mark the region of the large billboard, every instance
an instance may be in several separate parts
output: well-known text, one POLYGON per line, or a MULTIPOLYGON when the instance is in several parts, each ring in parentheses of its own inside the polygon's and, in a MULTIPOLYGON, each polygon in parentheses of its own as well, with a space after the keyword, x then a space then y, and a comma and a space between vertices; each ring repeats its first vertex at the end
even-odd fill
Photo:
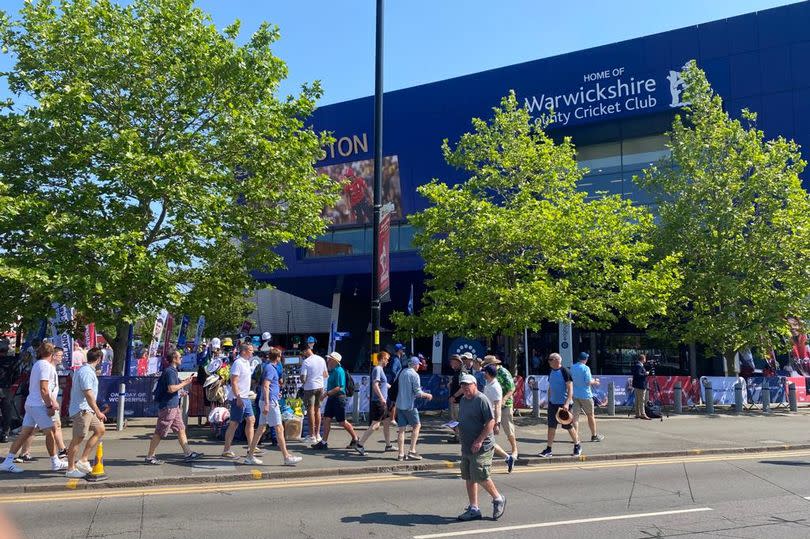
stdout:
MULTIPOLYGON (((327 175, 335 181, 344 184, 340 199, 334 207, 325 209, 323 214, 334 225, 362 225, 371 224, 373 219, 373 186, 374 164, 373 159, 364 160, 326 166, 317 169, 318 173, 327 175)), ((390 219, 397 221, 402 218, 401 187, 398 155, 384 157, 383 165, 382 190, 382 205, 392 204, 394 209, 390 219)))

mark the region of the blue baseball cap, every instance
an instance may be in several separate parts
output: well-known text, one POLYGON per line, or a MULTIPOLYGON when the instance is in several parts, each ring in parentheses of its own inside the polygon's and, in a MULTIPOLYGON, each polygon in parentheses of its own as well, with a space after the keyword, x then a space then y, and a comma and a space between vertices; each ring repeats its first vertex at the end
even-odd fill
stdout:
POLYGON ((398 351, 403 349, 406 347, 402 344, 400 343, 396 343, 394 347, 395 351, 398 351))
POLYGON ((585 352, 580 352, 579 357, 579 361, 586 361, 590 358, 589 353, 585 352))

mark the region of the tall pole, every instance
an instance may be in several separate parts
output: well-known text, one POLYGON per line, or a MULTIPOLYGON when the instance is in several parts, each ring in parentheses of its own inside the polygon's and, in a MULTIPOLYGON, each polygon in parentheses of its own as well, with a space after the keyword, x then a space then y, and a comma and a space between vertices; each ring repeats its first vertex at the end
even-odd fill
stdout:
POLYGON ((381 310, 379 262, 380 258, 380 244, 379 237, 381 216, 383 153, 383 58, 384 0, 376 0, 376 35, 375 58, 375 99, 374 122, 374 174, 373 197, 373 237, 371 322, 372 330, 372 359, 370 369, 375 364, 380 348, 380 338, 381 310))

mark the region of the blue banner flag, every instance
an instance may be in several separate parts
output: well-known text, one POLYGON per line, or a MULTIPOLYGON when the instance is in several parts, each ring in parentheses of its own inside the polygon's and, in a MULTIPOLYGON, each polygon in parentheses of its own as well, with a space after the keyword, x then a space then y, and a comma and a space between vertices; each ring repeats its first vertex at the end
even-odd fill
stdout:
POLYGON ((187 339, 186 335, 190 320, 190 317, 187 315, 182 315, 181 323, 178 336, 177 343, 178 348, 184 347, 187 339))
POLYGON ((409 315, 413 315, 414 311, 414 294, 413 283, 410 288, 410 294, 407 306, 407 310, 409 315))

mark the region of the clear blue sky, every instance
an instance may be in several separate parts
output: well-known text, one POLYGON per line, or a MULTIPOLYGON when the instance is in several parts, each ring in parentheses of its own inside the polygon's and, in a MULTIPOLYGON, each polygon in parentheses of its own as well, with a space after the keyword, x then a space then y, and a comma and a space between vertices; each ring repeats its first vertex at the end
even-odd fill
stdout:
MULTIPOLYGON (((386 0, 385 63, 385 89, 393 90, 651 34, 791 3, 785 0, 573 0, 563 2, 548 0, 386 0)), ((264 20, 280 26, 282 36, 275 53, 288 63, 290 78, 282 87, 283 94, 294 93, 302 82, 320 79, 326 91, 321 105, 371 95, 374 88, 374 44, 375 0, 326 1, 298 0, 198 0, 197 5, 211 14, 217 26, 222 27, 237 18, 242 21, 243 39, 264 20)), ((22 6, 22 0, 0 0, 0 9, 15 12, 22 6)), ((0 68, 8 68, 9 58, 1 58, 0 68)))

